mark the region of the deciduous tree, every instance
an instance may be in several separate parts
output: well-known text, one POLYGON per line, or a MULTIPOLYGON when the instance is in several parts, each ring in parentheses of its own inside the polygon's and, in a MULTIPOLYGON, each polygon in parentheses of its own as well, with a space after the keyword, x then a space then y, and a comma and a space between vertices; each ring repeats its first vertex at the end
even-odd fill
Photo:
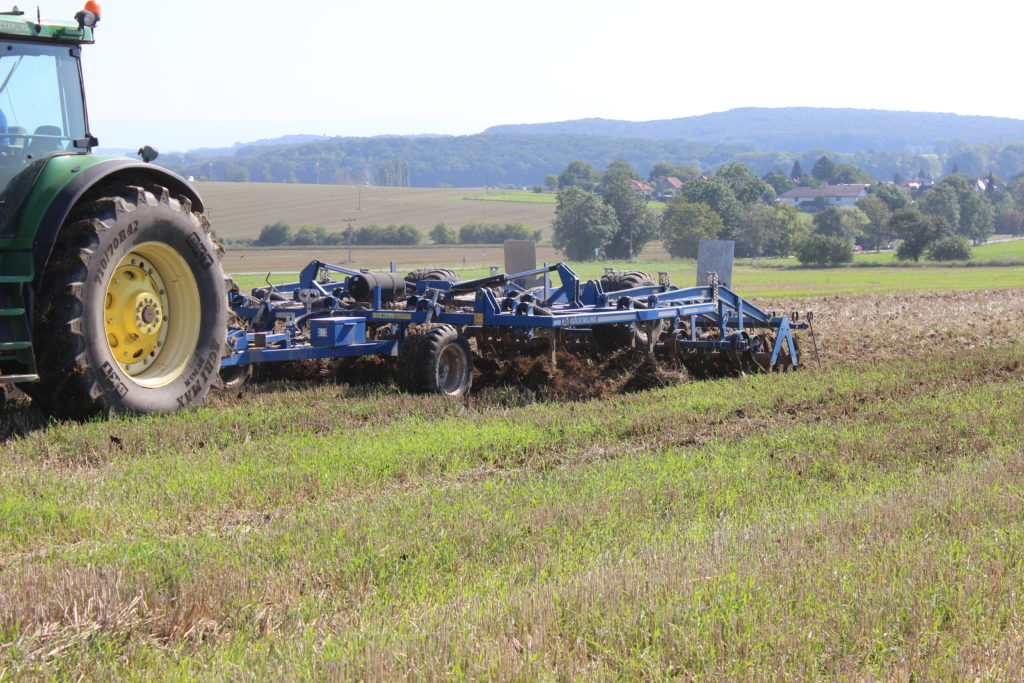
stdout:
POLYGON ((454 229, 448 226, 444 222, 440 222, 430 231, 429 236, 435 244, 454 244, 458 242, 458 237, 454 229))
POLYGON ((902 240, 897 252, 897 257, 901 260, 912 260, 917 262, 932 243, 952 233, 952 229, 943 217, 923 214, 917 210, 912 208, 902 210, 895 213, 890 220, 890 226, 895 236, 902 240))
POLYGON ((696 258, 700 239, 717 239, 725 230, 725 226, 720 216, 707 204, 688 202, 681 197, 676 197, 666 206, 662 220, 662 230, 665 247, 672 256, 678 258, 696 258))
POLYGON ((890 240, 889 220, 892 213, 885 201, 876 195, 872 194, 862 198, 855 205, 864 213, 868 220, 867 224, 862 229, 862 245, 867 249, 878 250, 890 240))
POLYGON ((871 194, 884 202, 890 211, 893 212, 906 208, 911 205, 911 198, 909 194, 896 185, 892 184, 878 184, 873 187, 871 194))
POLYGON ((700 170, 692 166, 680 166, 672 164, 668 162, 657 162, 652 167, 649 176, 650 182, 656 182, 659 178, 674 177, 685 183, 701 175, 700 170))
POLYGON ((960 203, 956 191, 952 185, 945 183, 938 183, 926 192, 918 203, 922 212, 931 216, 941 217, 949 226, 960 226, 960 203))
POLYGON ((623 179, 619 178, 606 187, 603 197, 604 201, 615 212, 618 228, 612 238, 605 247, 606 255, 610 258, 631 258, 632 254, 639 253, 648 242, 657 237, 660 226, 660 216, 654 211, 648 208, 646 200, 623 179))
POLYGON ((958 261, 969 260, 971 256, 971 250, 967 239, 959 235, 948 235, 933 241, 926 251, 926 259, 934 261, 958 261))
POLYGON ((585 190, 591 190, 601 181, 601 174, 596 171, 590 164, 581 160, 576 160, 569 163, 558 177, 558 185, 559 189, 565 189, 571 187, 579 187, 585 190))
POLYGON ((852 241, 835 236, 818 234, 813 234, 801 243, 797 249, 797 259, 804 265, 838 265, 852 261, 852 241))
POLYGON ((704 204, 712 209, 727 227, 734 228, 738 223, 742 210, 742 205, 737 199, 727 180, 717 175, 706 178, 697 178, 686 183, 682 186, 679 195, 683 202, 704 204))
POLYGON ((835 170, 835 164, 826 156, 822 156, 816 161, 812 170, 812 176, 818 180, 826 183, 831 181, 835 170))
POLYGON ((559 192, 553 223, 553 245, 572 260, 594 260, 595 250, 600 251, 611 239, 618 229, 618 224, 614 211, 595 193, 571 186, 559 192))

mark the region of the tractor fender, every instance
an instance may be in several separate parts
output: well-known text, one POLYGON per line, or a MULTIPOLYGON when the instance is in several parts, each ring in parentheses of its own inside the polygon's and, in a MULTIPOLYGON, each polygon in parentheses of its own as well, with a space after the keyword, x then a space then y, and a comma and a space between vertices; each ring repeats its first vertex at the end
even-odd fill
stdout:
POLYGON ((185 179, 173 172, 158 166, 125 158, 111 158, 83 168, 57 192, 44 214, 34 239, 33 248, 34 270, 35 275, 33 284, 37 285, 46 265, 61 227, 75 206, 84 198, 89 198, 90 190, 101 184, 120 179, 126 184, 152 183, 166 187, 173 193, 187 197, 191 202, 193 210, 203 212, 204 206, 199 195, 185 179))

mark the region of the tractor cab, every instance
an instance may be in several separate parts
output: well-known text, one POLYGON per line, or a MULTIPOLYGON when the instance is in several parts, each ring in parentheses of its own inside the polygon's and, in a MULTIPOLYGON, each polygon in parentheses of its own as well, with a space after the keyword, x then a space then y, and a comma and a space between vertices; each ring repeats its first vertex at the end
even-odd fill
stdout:
POLYGON ((0 13, 0 235, 10 231, 14 210, 34 184, 47 159, 57 154, 85 154, 97 143, 88 131, 79 57, 81 43, 92 43, 92 30, 97 14, 83 11, 76 22, 48 22, 44 24, 27 19, 19 9, 0 13))
POLYGON ((22 44, 13 42, 0 42, 0 185, 6 187, 11 178, 28 165, 58 153, 85 153, 89 147, 86 137, 85 111, 78 65, 78 49, 61 46, 22 44))

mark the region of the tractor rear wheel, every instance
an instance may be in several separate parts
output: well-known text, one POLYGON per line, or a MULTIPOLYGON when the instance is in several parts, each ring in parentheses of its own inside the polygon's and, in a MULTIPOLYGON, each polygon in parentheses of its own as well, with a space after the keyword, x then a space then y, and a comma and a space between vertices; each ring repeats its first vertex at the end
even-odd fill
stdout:
POLYGON ((398 380, 403 389, 412 393, 427 393, 442 394, 455 397, 467 394, 471 388, 473 368, 473 354, 467 338, 451 325, 436 325, 407 335, 399 349, 398 366, 398 380))
POLYGON ((213 243, 206 218, 191 209, 190 201, 161 187, 122 186, 109 188, 106 196, 78 207, 62 228, 42 277, 33 335, 40 380, 25 389, 47 412, 62 417, 83 418, 98 413, 135 413, 168 412, 200 404, 217 377, 226 337, 226 300, 219 248, 213 243))

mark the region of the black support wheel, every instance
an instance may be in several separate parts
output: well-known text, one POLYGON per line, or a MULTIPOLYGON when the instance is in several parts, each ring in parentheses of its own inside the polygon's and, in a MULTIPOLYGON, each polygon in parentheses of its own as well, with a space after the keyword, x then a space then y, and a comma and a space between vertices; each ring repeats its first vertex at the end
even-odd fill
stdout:
POLYGON ((602 275, 600 279, 603 290, 607 293, 648 286, 653 286, 657 284, 654 278, 646 272, 633 270, 626 271, 616 271, 602 275))
POLYGON ((253 364, 245 364, 243 365, 234 365, 221 368, 219 372, 219 382, 212 387, 213 390, 226 393, 237 392, 242 390, 246 386, 253 376, 253 364))
POLYGON ((460 281, 458 276, 453 270, 438 268, 425 268, 413 270, 404 277, 405 282, 414 283, 421 281, 460 281))
POLYGON ((41 379, 26 388, 34 400, 55 416, 81 418, 100 413, 137 413, 169 412, 200 404, 216 380, 225 346, 227 304, 219 249, 212 239, 205 216, 193 211, 189 200, 158 186, 127 186, 106 187, 105 197, 77 206, 60 232, 41 279, 32 335, 41 379))
POLYGON ((412 393, 427 393, 442 394, 455 397, 467 394, 471 388, 473 369, 473 354, 467 338, 451 325, 434 325, 408 334, 399 348, 398 367, 398 380, 403 389, 412 393))

